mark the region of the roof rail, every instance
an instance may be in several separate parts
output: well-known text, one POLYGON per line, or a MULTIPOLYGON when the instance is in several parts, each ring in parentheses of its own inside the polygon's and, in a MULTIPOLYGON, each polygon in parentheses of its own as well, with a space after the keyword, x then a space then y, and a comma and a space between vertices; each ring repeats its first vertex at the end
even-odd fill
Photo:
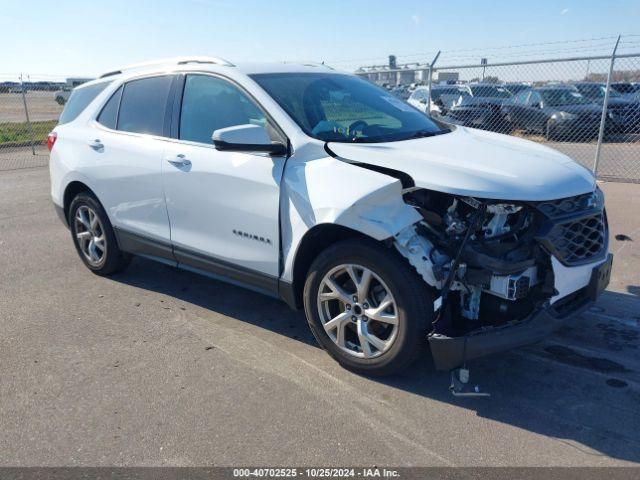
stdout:
POLYGON ((334 70, 334 68, 327 64, 323 62, 307 61, 282 61, 283 64, 288 64, 301 65, 311 67, 319 67, 319 68, 323 67, 332 70, 334 70))
POLYGON ((121 74, 126 71, 134 70, 159 65, 184 65, 192 63, 203 64, 211 64, 234 67, 234 65, 230 62, 224 59, 217 57, 195 56, 190 57, 178 57, 149 61, 125 66, 115 70, 107 72, 99 76, 99 78, 104 78, 110 76, 121 74))

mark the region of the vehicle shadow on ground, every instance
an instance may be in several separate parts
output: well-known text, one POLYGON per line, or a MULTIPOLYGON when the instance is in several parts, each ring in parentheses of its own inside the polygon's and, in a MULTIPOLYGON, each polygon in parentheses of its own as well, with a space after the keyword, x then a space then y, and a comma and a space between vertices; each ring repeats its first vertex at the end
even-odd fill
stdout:
POLYGON ((220 281, 142 258, 136 256, 127 270, 110 278, 122 283, 163 294, 215 312, 268 330, 294 339, 312 346, 318 346, 308 327, 302 312, 293 311, 282 301, 220 281))
MULTIPOLYGON (((443 386, 449 384, 449 372, 433 372, 430 358, 425 358, 400 376, 379 380, 386 385, 415 394, 475 411, 478 416, 556 439, 592 456, 607 456, 633 462, 640 462, 640 400, 639 377, 640 329, 589 313, 574 319, 543 342, 516 351, 499 354, 470 362, 471 384, 480 384, 481 390, 491 393, 491 398, 461 398, 452 396, 443 386)), ((640 312, 640 302, 629 295, 606 291, 594 310, 608 311, 606 305, 629 305, 629 301, 636 301, 640 312)))
MULTIPOLYGON (((480 359, 470 363, 472 383, 479 383, 482 389, 492 394, 490 398, 458 398, 449 393, 449 372, 435 372, 426 351, 423 358, 401 375, 384 378, 371 378, 367 380, 412 394, 474 411, 477 416, 554 438, 591 456, 605 456, 640 463, 640 396, 634 364, 624 365, 620 363, 620 350, 611 343, 596 344, 599 359, 588 357, 570 348, 573 336, 612 335, 612 327, 598 323, 593 332, 582 332, 581 318, 576 318, 562 331, 543 343, 517 351, 480 359), (606 360, 609 351, 616 351, 618 361, 606 360)), ((125 273, 110 277, 115 281, 163 294, 316 347, 316 343, 306 324, 303 313, 290 310, 283 302, 221 282, 143 259, 136 258, 125 273)), ((627 332, 627 354, 637 357, 640 340, 622 328, 621 335, 627 332)), ((621 294, 606 292, 606 302, 616 302, 621 294)))

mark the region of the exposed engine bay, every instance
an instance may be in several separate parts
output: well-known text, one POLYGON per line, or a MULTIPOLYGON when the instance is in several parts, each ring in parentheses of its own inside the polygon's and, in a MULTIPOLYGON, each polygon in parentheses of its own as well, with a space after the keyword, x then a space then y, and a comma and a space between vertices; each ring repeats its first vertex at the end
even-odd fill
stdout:
POLYGON ((440 295, 434 304, 435 316, 432 333, 454 336, 461 336, 478 329, 501 325, 527 317, 536 308, 554 295, 554 280, 550 257, 535 237, 544 218, 535 208, 524 203, 510 203, 455 196, 422 189, 407 189, 403 199, 423 216, 423 220, 399 233, 395 240, 395 246, 419 272, 427 283, 436 289, 440 295))

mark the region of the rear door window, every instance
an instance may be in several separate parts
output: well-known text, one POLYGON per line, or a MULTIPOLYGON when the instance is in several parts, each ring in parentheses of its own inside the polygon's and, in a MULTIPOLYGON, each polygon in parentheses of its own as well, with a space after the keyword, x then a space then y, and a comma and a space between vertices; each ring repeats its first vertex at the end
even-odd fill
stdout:
POLYGON ((120 104, 116 130, 145 134, 157 135, 162 136, 164 129, 166 107, 172 82, 174 77, 169 75, 146 78, 132 81, 125 84, 120 104))
POLYGON ((59 119, 59 124, 63 124, 68 123, 76 119, 82 112, 111 82, 109 81, 75 89, 71 94, 59 119))

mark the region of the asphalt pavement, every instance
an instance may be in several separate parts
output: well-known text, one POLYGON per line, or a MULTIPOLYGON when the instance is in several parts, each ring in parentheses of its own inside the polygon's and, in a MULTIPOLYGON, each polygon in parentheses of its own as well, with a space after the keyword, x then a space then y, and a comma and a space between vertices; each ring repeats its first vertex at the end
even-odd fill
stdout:
POLYGON ((538 345, 471 363, 471 379, 493 395, 489 398, 461 399, 450 396, 448 373, 433 371, 427 355, 403 375, 381 380, 362 377, 342 369, 315 344, 301 312, 292 312, 282 303, 239 288, 137 258, 125 272, 110 278, 95 277, 79 261, 69 234, 54 213, 49 198, 48 170, 43 168, 0 171, 0 465, 7 466, 115 465, 122 466, 176 465, 363 466, 582 466, 637 465, 640 460, 640 185, 603 184, 608 200, 615 265, 612 285, 593 309, 538 345))

